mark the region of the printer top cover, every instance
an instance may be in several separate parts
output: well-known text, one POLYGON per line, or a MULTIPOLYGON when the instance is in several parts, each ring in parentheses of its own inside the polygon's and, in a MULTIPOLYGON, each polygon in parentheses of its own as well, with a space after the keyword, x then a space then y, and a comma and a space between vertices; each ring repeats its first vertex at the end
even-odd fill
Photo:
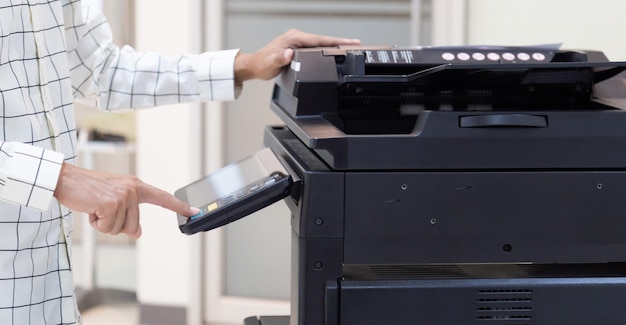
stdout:
POLYGON ((271 106, 298 138, 335 170, 416 170, 585 169, 618 169, 626 166, 626 103, 625 62, 610 62, 602 52, 561 50, 547 47, 432 47, 408 48, 359 46, 350 47, 297 49, 291 64, 277 79, 271 106))

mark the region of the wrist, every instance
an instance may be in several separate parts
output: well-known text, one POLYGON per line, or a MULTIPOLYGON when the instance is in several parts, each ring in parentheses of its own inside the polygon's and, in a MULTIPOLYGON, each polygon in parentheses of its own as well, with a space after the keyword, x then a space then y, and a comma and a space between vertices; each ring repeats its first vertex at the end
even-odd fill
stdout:
POLYGON ((67 163, 63 163, 60 170, 56 186, 54 190, 53 195, 58 200, 59 198, 60 190, 64 185, 67 180, 67 178, 72 169, 73 165, 67 163))
POLYGON ((246 81, 254 78, 254 73, 253 69, 251 54, 241 53, 235 57, 234 68, 235 84, 240 85, 246 81))

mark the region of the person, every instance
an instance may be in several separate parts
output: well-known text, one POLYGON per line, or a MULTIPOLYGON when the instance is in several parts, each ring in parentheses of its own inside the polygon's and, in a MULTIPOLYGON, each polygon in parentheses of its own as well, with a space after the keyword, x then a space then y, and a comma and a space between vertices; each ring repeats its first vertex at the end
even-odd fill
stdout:
POLYGON ((74 99, 94 98, 97 106, 103 110, 132 109, 192 101, 236 99, 238 87, 248 79, 273 79, 294 55, 291 48, 359 44, 358 40, 312 34, 293 29, 282 34, 254 53, 240 53, 237 49, 168 58, 160 54, 137 52, 128 46, 121 48, 112 45, 110 29, 104 17, 83 7, 80 0, 14 0, 0 5, 0 324, 80 324, 80 315, 76 306, 70 259, 73 210, 89 214, 89 222, 101 232, 113 234, 124 233, 135 239, 141 235, 138 206, 142 203, 158 205, 182 215, 193 216, 198 210, 177 199, 169 193, 145 183, 133 176, 112 174, 80 168, 74 165, 77 145, 73 106, 74 99))

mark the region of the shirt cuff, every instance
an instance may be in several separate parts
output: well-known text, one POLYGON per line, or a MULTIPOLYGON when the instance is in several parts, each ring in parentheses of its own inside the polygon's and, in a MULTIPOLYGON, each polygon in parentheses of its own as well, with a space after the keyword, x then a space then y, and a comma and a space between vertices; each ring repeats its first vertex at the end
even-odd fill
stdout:
POLYGON ((0 180, 0 199, 1 199, 43 211, 48 210, 60 173, 64 158, 63 154, 54 151, 41 148, 20 143, 13 143, 13 149, 10 157, 6 160, 0 180))
POLYGON ((197 73, 198 83, 198 90, 203 101, 227 101, 236 99, 238 95, 238 91, 236 91, 234 76, 234 64, 235 58, 239 52, 239 49, 211 52, 191 56, 192 60, 192 65, 197 73))

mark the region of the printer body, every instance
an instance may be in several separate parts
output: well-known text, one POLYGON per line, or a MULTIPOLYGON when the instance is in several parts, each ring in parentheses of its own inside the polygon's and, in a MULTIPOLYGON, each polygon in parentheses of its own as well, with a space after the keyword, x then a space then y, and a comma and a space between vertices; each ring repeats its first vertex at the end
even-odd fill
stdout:
POLYGON ((336 325, 411 324, 626 324, 626 172, 626 102, 625 63, 611 62, 600 52, 527 47, 437 47, 433 48, 341 47, 296 50, 292 64, 277 78, 270 106, 286 125, 267 127, 264 143, 289 167, 296 181, 286 202, 291 211, 292 228, 291 313, 288 318, 247 319, 246 324, 336 325))

